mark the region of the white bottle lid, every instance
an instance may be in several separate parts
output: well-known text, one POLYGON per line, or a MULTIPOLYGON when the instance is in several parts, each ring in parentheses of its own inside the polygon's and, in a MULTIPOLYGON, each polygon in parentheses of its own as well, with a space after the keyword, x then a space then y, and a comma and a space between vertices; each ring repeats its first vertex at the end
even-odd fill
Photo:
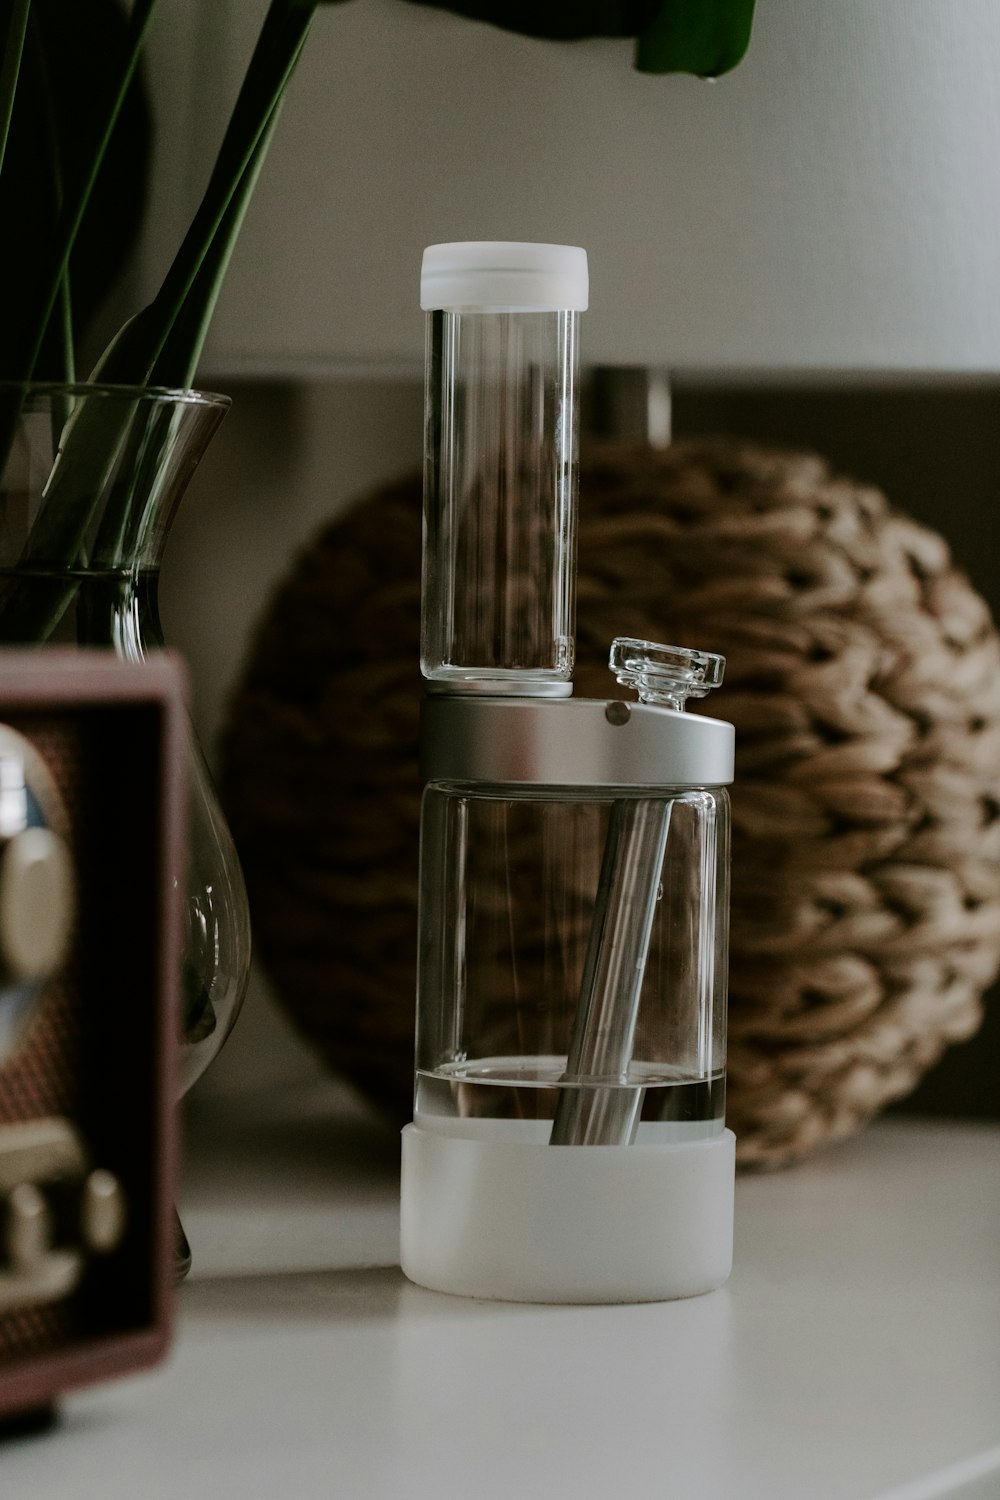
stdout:
POLYGON ((421 309, 474 312, 587 310, 589 287, 587 253, 580 247, 542 243, 474 241, 437 244, 425 248, 422 261, 420 303, 421 309))

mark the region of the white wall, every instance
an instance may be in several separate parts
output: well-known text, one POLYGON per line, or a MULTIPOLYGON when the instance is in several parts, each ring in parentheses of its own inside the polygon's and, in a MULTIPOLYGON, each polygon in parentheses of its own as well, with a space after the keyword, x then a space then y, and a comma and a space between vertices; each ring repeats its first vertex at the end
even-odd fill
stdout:
MULTIPOLYGON (((422 247, 441 239, 546 239, 581 244, 590 252, 593 294, 587 345, 595 360, 680 367, 1000 369, 1000 195, 994 190, 1000 149, 1000 4, 985 0, 759 0, 749 52, 738 68, 712 85, 687 77, 635 73, 628 40, 544 43, 401 0, 358 0, 318 10, 224 289, 207 355, 210 370, 305 374, 365 361, 420 362, 421 328, 415 300, 422 247)), ((154 21, 151 41, 167 172, 156 213, 169 241, 201 186, 267 0, 165 0, 154 21)))

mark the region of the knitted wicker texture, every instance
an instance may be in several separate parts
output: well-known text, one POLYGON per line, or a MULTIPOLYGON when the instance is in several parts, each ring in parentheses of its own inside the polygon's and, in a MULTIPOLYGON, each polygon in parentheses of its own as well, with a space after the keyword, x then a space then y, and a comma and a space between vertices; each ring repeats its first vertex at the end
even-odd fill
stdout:
MULTIPOLYGON (((835 475, 816 457, 717 440, 679 443, 667 450, 602 446, 582 466, 579 556, 577 693, 613 697, 606 652, 615 634, 661 639, 725 654, 728 672, 710 710, 737 725, 727 1109, 744 1167, 782 1165, 856 1130, 888 1102, 906 1095, 948 1044, 971 1036, 981 1019, 981 998, 1000 966, 1000 643, 984 603, 952 564, 943 539, 892 509, 878 491, 835 475)), ((259 948, 285 1007, 330 1063, 401 1120, 410 1115, 417 901, 420 483, 416 478, 373 495, 316 537, 270 604, 232 709, 225 744, 224 794, 247 875, 259 948)))

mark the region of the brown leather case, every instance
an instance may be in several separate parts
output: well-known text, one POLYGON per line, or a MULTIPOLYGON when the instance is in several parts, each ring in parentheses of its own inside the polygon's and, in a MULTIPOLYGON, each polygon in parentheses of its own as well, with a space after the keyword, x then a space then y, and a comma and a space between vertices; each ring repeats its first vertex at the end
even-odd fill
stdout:
POLYGON ((137 1370, 158 1360, 168 1344, 171 1323, 175 1146, 174 1071, 181 918, 178 879, 182 871, 187 728, 182 667, 168 654, 134 665, 97 652, 0 650, 0 793, 0 1003, 19 1018, 0 1040, 0 1418, 44 1408, 74 1385, 137 1370), (29 806, 64 839, 75 898, 56 967, 26 986, 4 961, 4 786, 10 770, 2 748, 27 742, 29 806))

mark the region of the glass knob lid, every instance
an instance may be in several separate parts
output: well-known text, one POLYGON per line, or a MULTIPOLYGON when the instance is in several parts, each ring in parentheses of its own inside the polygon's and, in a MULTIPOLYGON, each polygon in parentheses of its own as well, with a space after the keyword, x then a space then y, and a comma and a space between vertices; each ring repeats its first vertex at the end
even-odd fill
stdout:
POLYGON ((704 697, 723 681, 725 658, 721 655, 628 637, 614 639, 609 656, 609 666, 619 683, 637 691, 641 702, 683 710, 688 697, 704 697))

